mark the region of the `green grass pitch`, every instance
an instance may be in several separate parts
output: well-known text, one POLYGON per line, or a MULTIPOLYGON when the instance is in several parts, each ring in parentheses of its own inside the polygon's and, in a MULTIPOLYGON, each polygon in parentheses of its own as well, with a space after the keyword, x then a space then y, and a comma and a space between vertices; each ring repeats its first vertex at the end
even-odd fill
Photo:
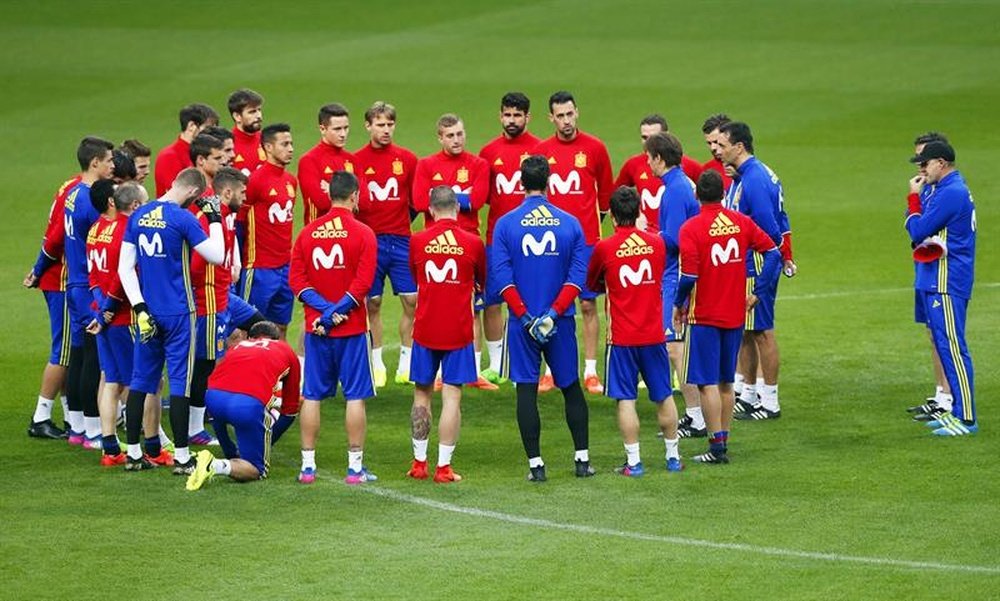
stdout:
MULTIPOLYGON (((995 122, 1000 99, 998 3, 871 0, 658 3, 573 1, 445 2, 201 3, 38 2, 6 5, 0 25, 0 113, 4 142, 0 164, 0 295, 4 320, 0 350, 0 596, 11 599, 525 599, 760 599, 893 599, 1000 598, 998 436, 1000 275, 995 122), (55 188, 75 171, 74 147, 81 136, 138 137, 157 150, 175 138, 177 108, 190 101, 206 101, 224 113, 227 93, 245 85, 265 95, 265 121, 291 122, 299 156, 316 142, 315 109, 336 100, 353 109, 352 150, 365 142, 361 113, 373 99, 391 100, 400 110, 396 140, 423 155, 435 150, 434 121, 444 111, 463 115, 473 151, 498 133, 497 104, 504 91, 523 90, 534 100, 532 132, 550 136, 545 100, 557 88, 576 94, 582 128, 606 140, 616 169, 639 148, 637 121, 648 112, 663 112, 691 156, 707 159, 699 128, 705 116, 721 110, 752 124, 759 156, 783 178, 800 274, 783 282, 778 310, 783 416, 778 422, 736 425, 730 467, 692 466, 678 476, 657 469, 633 482, 610 473, 623 456, 611 401, 590 396, 592 455, 599 477, 577 482, 559 394, 542 396, 543 448, 551 476, 546 486, 528 485, 511 393, 467 392, 456 466, 467 480, 450 487, 407 481, 409 389, 391 385, 370 403, 367 461, 382 481, 363 491, 340 484, 346 460, 340 401, 327 403, 318 455, 322 478, 309 489, 294 482, 299 459, 296 428, 277 448, 271 479, 247 486, 217 480, 195 495, 165 471, 136 475, 99 469, 95 454, 24 436, 47 347, 47 322, 40 294, 22 289, 55 188), (932 128, 949 134, 978 205, 978 279, 966 329, 974 359, 981 432, 971 439, 934 440, 902 412, 933 389, 926 336, 912 321, 912 268, 902 222, 913 137, 932 128)), ((645 464, 662 468, 651 405, 641 402, 645 464)), ((681 453, 690 457, 704 443, 685 441, 681 453)), ((395 319, 399 304, 389 299, 386 312, 395 319)))

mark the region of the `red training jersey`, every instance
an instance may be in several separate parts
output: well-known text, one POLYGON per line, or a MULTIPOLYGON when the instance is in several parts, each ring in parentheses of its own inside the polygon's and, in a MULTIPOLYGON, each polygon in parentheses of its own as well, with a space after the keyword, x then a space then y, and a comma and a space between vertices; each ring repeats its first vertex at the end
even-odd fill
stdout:
POLYGON ((659 233, 659 214, 664 188, 661 178, 655 176, 649 168, 646 154, 642 153, 631 157, 624 163, 614 183, 616 189, 621 186, 634 187, 640 196, 640 210, 647 220, 646 232, 659 233))
MULTIPOLYGON (((728 189, 732 181, 732 179, 726 173, 724 165, 719 161, 713 157, 713 158, 702 165, 702 171, 711 170, 718 172, 722 177, 724 190, 728 189)), ((697 182, 696 177, 691 180, 697 182)))
POLYGON ((606 291, 605 310, 608 318, 607 343, 619 346, 640 346, 665 343, 665 337, 662 325, 662 277, 666 261, 666 246, 660 235, 630 227, 616 227, 612 235, 596 244, 588 269, 587 285, 590 290, 606 291))
POLYGON ((249 176, 267 161, 267 156, 261 145, 261 131, 250 134, 246 133, 234 126, 232 132, 234 139, 234 155, 232 166, 249 176))
POLYGON ((56 194, 50 209, 49 217, 42 241, 42 251, 49 257, 57 261, 40 274, 38 288, 43 291, 65 291, 65 287, 67 275, 64 258, 65 226, 63 219, 66 198, 68 194, 82 179, 82 175, 77 175, 62 184, 56 194))
POLYGON ((240 212, 245 213, 246 227, 246 247, 244 256, 246 268, 278 268, 288 264, 292 242, 294 205, 296 196, 296 178, 282 167, 266 162, 251 174, 247 186, 245 203, 240 212))
POLYGON ((154 175, 156 198, 161 197, 171 186, 177 175, 184 169, 192 166, 190 155, 190 144, 179 136, 175 141, 161 150, 156 156, 154 168, 154 175))
POLYGON ((328 211, 331 205, 328 187, 332 174, 337 171, 346 171, 358 175, 360 196, 366 195, 366 187, 362 177, 357 173, 355 156, 342 148, 321 141, 300 158, 298 168, 298 182, 301 188, 303 203, 303 224, 306 225, 328 211))
POLYGON ((698 278, 689 299, 688 322, 728 329, 745 326, 747 283, 744 257, 749 248, 762 254, 776 248, 774 241, 746 215, 722 207, 721 203, 702 204, 700 213, 683 224, 680 230, 680 275, 698 278))
POLYGON ((599 214, 609 210, 609 200, 613 190, 613 178, 611 162, 605 145, 597 138, 579 130, 574 140, 564 141, 554 135, 537 145, 530 153, 544 155, 548 160, 551 172, 548 189, 548 198, 553 204, 575 216, 583 228, 586 245, 593 245, 600 237, 600 225, 599 214))
MULTIPOLYGON (((191 253, 191 283, 193 289, 197 316, 205 316, 210 314, 221 313, 227 309, 229 288, 232 282, 232 270, 235 241, 235 221, 228 206, 223 204, 220 209, 221 214, 225 257, 222 265, 209 264, 198 252, 191 253)), ((204 232, 209 235, 209 222, 193 201, 188 208, 199 221, 204 232)))
POLYGON ((425 227, 429 227, 434 221, 428 211, 431 188, 443 185, 451 187, 457 194, 468 194, 470 209, 460 211, 458 217, 459 226, 471 232, 479 234, 479 223, 478 212, 485 203, 489 189, 489 167, 483 159, 466 151, 454 156, 442 151, 418 160, 412 188, 413 210, 425 213, 425 227))
POLYGON ((86 242, 90 290, 97 286, 104 295, 114 298, 120 302, 109 325, 131 325, 131 307, 124 292, 118 273, 118 266, 121 247, 129 216, 119 213, 114 220, 103 216, 94 223, 88 233, 86 242))
POLYGON ((455 220, 442 219, 410 238, 410 268, 417 286, 417 301, 413 329, 413 339, 428 349, 451 350, 462 348, 473 342, 474 308, 474 292, 484 286, 486 274, 485 248, 482 240, 478 235, 461 228, 455 220))
MULTIPOLYGON (((335 303, 348 293, 358 305, 349 313, 348 320, 328 331, 328 337, 346 337, 368 332, 366 296, 374 279, 377 262, 377 241, 371 229, 356 219, 350 209, 334 206, 327 213, 303 228, 296 239, 292 254, 289 275, 289 283, 297 299, 305 289, 313 289, 331 303, 335 303)), ((311 332, 315 321, 321 316, 320 312, 304 303, 305 331, 311 332)))
POLYGON ((355 153, 356 168, 366 180, 366 188, 361 191, 357 217, 378 235, 387 234, 403 236, 410 236, 410 210, 412 206, 411 188, 418 160, 415 154, 405 148, 392 144, 376 149, 369 143, 355 153))
POLYGON ((526 195, 521 180, 520 164, 540 142, 539 138, 526 131, 512 139, 504 135, 500 135, 483 147, 479 154, 488 164, 490 171, 489 193, 487 200, 489 207, 487 220, 486 241, 488 245, 492 243, 493 230, 497 219, 522 203, 526 195))
POLYGON ((273 407, 272 399, 274 389, 282 383, 282 400, 279 412, 285 415, 296 415, 299 410, 299 384, 301 376, 299 360, 293 350, 286 342, 264 338, 243 341, 228 351, 222 360, 217 364, 209 378, 208 389, 248 395, 256 399, 269 408, 273 407))

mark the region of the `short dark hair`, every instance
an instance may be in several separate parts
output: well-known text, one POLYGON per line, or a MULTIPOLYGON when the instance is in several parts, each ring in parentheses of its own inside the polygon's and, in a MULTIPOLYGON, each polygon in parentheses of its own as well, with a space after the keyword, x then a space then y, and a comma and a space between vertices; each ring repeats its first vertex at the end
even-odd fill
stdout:
POLYGON ((742 143, 748 153, 752 154, 754 152, 753 145, 753 138, 750 126, 743 122, 732 121, 725 124, 720 127, 720 132, 728 136, 729 142, 733 144, 742 143))
POLYGON ((457 210, 458 206, 458 202, 455 192, 448 186, 436 186, 430 190, 429 206, 439 210, 457 210))
POLYGON ((331 117, 349 117, 349 111, 345 106, 339 103, 331 103, 323 106, 319 109, 318 116, 318 123, 324 126, 331 117))
POLYGON ((367 123, 371 124, 376 116, 385 115, 389 120, 396 121, 396 110, 393 105, 383 101, 376 101, 365 111, 364 118, 367 123))
POLYGON ((710 116, 705 120, 702 126, 702 130, 703 134, 708 134, 715 130, 720 128, 731 120, 725 113, 719 113, 710 116))
POLYGON ((699 177, 696 186, 696 196, 701 202, 710 203, 717 203, 722 201, 724 189, 722 176, 716 171, 712 169, 706 169, 699 177))
POLYGON ((79 164, 82 170, 86 171, 94 159, 102 159, 110 152, 114 150, 114 145, 105 139, 93 136, 87 136, 81 140, 77 150, 77 156, 79 164))
POLYGON ((359 185, 357 177, 353 173, 346 171, 335 171, 331 176, 329 184, 329 195, 332 201, 347 201, 351 195, 359 190, 359 185))
POLYGON ((115 183, 111 180, 100 179, 94 182, 90 188, 90 197, 91 203, 95 210, 100 214, 104 214, 108 211, 109 205, 108 201, 113 197, 115 190, 115 183))
POLYGON ((264 99, 259 93, 247 88, 243 88, 237 90, 230 95, 227 101, 227 105, 230 115, 242 113, 245 108, 252 107, 262 106, 264 99))
POLYGON ((626 186, 620 186, 613 193, 610 198, 610 210, 615 221, 620 226, 630 226, 634 225, 639 214, 640 200, 639 196, 634 188, 626 186))
POLYGON ((914 146, 924 145, 928 143, 937 141, 939 142, 950 143, 945 135, 939 132, 934 131, 930 131, 918 136, 917 137, 914 142, 914 146))
POLYGON ((280 339, 280 329, 275 323, 268 321, 260 321, 253 324, 250 328, 248 335, 249 339, 267 338, 272 340, 276 340, 280 339))
POLYGON ((197 188, 197 196, 201 196, 205 191, 207 187, 207 183, 205 177, 200 171, 193 167, 189 167, 182 170, 175 178, 174 183, 184 186, 193 186, 197 188))
POLYGON ((140 141, 136 139, 125 139, 119 147, 118 150, 128 155, 133 159, 141 157, 151 157, 152 155, 151 149, 140 141))
POLYGON ((500 105, 501 110, 506 107, 518 109, 526 113, 530 112, 530 100, 524 93, 518 92, 508 92, 502 97, 500 105))
POLYGON ((542 191, 547 188, 550 171, 548 160, 544 156, 535 154, 527 157, 521 162, 521 179, 523 187, 527 191, 542 191))
POLYGON ((276 139, 279 133, 291 133, 291 127, 286 123, 275 123, 264 127, 261 131, 261 144, 262 146, 269 143, 273 143, 276 139))
POLYGON ((220 126, 216 125, 214 126, 210 126, 205 128, 202 133, 209 135, 218 139, 223 142, 228 139, 233 139, 232 131, 220 126))
POLYGON ((137 178, 137 169, 133 158, 128 154, 118 149, 114 149, 112 157, 114 164, 113 177, 122 180, 131 180, 137 178))
POLYGON ((562 104, 567 102, 571 102, 576 106, 575 99, 571 93, 567 91, 558 91, 550 96, 548 104, 550 113, 551 113, 555 104, 562 104))
POLYGON ((213 178, 212 185, 213 190, 218 193, 225 189, 233 188, 240 184, 246 185, 248 181, 248 177, 241 171, 231 167, 222 167, 217 172, 213 178))
POLYGON ((197 157, 208 157, 213 149, 222 151, 223 147, 223 142, 219 139, 204 133, 200 133, 192 141, 189 148, 189 156, 193 165, 197 165, 197 157))
POLYGON ((210 121, 218 122, 218 115, 213 108, 205 104, 199 103, 192 103, 180 109, 179 116, 180 131, 184 131, 187 127, 188 123, 194 122, 198 127, 210 121))
POLYGON ((662 159, 668 167, 680 165, 683 154, 683 149, 681 143, 677 137, 668 132, 659 132, 648 137, 643 145, 646 153, 656 158, 662 159))
POLYGON ((666 132, 669 131, 669 127, 665 117, 657 113, 646 115, 640 122, 640 125, 659 125, 662 127, 662 131, 666 132))
POLYGON ((130 207, 135 202, 141 202, 145 190, 138 183, 132 182, 124 182, 116 187, 113 197, 115 204, 117 210, 122 211, 130 207))

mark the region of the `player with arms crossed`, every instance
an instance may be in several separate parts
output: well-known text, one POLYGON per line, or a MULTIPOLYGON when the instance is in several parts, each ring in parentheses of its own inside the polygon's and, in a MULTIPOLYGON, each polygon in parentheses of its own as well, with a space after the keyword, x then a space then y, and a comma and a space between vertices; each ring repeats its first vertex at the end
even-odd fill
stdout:
POLYGON ((417 305, 413 333, 414 340, 411 375, 415 388, 411 417, 412 440, 414 459, 407 476, 417 479, 427 479, 427 447, 432 418, 431 400, 435 375, 440 368, 443 382, 441 415, 438 426, 440 443, 434 481, 440 483, 461 481, 461 477, 452 470, 451 461, 459 435, 461 420, 460 404, 463 384, 474 384, 478 377, 474 360, 474 311, 475 289, 484 285, 486 269, 484 244, 478 236, 459 227, 457 221, 459 206, 454 191, 445 185, 431 190, 429 209, 434 219, 434 225, 411 237, 410 264, 413 275, 418 284, 417 305))
POLYGON ((676 330, 688 323, 689 353, 686 380, 699 388, 702 409, 709 433, 709 451, 693 458, 697 462, 719 464, 728 463, 728 438, 733 415, 734 398, 732 385, 747 311, 757 302, 757 294, 780 270, 781 257, 774 240, 747 216, 722 207, 723 185, 721 176, 713 170, 706 170, 699 178, 696 194, 702 206, 699 215, 687 221, 680 229, 680 279, 673 307, 673 320, 676 330), (753 292, 748 294, 744 257, 749 248, 763 255, 763 264, 753 292))

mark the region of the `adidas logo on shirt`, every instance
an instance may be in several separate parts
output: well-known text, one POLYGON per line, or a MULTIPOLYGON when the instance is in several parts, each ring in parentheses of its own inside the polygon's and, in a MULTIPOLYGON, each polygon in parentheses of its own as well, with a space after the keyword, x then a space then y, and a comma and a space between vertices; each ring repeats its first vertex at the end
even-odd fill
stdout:
POLYGON ((425 252, 432 254, 459 255, 464 255, 464 248, 459 245, 453 231, 449 229, 445 232, 439 235, 424 247, 425 252))
POLYGON ((725 214, 720 212, 716 217, 709 230, 709 235, 715 237, 736 234, 741 231, 739 226, 733 223, 725 214))
POLYGON ((325 222, 311 233, 311 237, 318 239, 344 238, 348 237, 348 232, 343 229, 341 217, 335 217, 334 219, 325 222))
POLYGON ((558 226, 560 222, 559 218, 553 216, 550 210, 545 205, 540 205, 523 217, 520 223, 523 226, 558 226))
POLYGON ((166 223, 163 218, 163 206, 158 206, 144 215, 138 220, 137 225, 141 227, 147 227, 157 229, 166 229, 166 223))
POLYGON ((616 252, 617 257, 621 258, 653 254, 654 250, 653 247, 647 244, 645 240, 634 232, 623 241, 616 252))

